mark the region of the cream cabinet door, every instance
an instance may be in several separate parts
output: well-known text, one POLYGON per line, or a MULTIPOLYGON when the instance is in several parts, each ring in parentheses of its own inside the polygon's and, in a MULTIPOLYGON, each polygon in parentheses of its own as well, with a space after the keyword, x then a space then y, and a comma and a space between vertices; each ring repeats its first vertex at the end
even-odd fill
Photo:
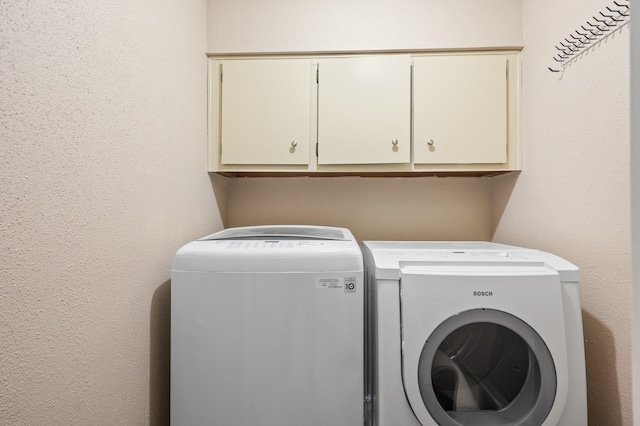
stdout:
POLYGON ((309 153, 311 102, 311 90, 315 88, 310 59, 261 59, 259 60, 227 60, 222 62, 222 77, 220 89, 220 146, 221 164, 245 164, 266 165, 309 164, 309 153))
POLYGON ((410 99, 411 69, 410 56, 405 55, 372 56, 329 58, 320 59, 318 65, 319 71, 318 94, 318 165, 345 164, 379 164, 406 163, 410 162, 410 99))
POLYGON ((505 56, 497 55, 467 54, 469 55, 436 55, 413 58, 413 83, 414 97, 413 101, 414 159, 415 164, 488 164, 505 163, 507 159, 508 125, 508 68, 508 62, 505 56))

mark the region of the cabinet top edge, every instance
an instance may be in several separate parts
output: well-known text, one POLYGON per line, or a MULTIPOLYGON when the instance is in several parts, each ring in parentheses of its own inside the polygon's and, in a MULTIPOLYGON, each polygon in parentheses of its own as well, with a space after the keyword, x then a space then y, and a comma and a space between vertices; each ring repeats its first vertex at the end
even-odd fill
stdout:
POLYGON ((412 54, 416 55, 421 54, 454 53, 494 53, 498 52, 503 53, 511 52, 516 53, 523 50, 523 46, 501 46, 497 47, 459 48, 418 49, 384 50, 363 50, 341 51, 299 51, 277 52, 210 52, 205 55, 211 59, 238 58, 261 57, 305 57, 336 56, 370 55, 377 54, 412 54))

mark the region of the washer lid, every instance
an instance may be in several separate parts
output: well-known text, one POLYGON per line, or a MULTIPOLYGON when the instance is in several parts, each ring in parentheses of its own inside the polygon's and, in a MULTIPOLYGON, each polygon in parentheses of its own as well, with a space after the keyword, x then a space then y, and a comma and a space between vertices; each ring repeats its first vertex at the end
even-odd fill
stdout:
POLYGON ((286 226, 260 226, 240 228, 230 228, 187 244, 179 249, 174 257, 172 271, 201 272, 243 273, 324 272, 363 271, 362 255, 357 242, 349 230, 345 228, 285 225, 286 226))
POLYGON ((199 240, 217 240, 246 239, 259 240, 266 239, 327 240, 351 240, 354 238, 347 229, 342 228, 318 226, 288 225, 268 225, 264 226, 256 226, 229 228, 202 238, 199 240))

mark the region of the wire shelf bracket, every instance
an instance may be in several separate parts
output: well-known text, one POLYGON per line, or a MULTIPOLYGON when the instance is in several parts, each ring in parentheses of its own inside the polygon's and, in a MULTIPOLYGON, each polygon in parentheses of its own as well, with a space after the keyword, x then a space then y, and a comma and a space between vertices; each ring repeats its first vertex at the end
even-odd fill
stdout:
POLYGON ((558 51, 553 60, 561 66, 558 68, 547 67, 550 71, 556 73, 563 72, 566 66, 590 49, 604 40, 629 23, 630 17, 630 8, 629 4, 630 0, 615 0, 611 7, 607 5, 606 10, 601 11, 590 19, 586 21, 586 25, 581 25, 579 29, 574 31, 561 41, 555 47, 558 51))

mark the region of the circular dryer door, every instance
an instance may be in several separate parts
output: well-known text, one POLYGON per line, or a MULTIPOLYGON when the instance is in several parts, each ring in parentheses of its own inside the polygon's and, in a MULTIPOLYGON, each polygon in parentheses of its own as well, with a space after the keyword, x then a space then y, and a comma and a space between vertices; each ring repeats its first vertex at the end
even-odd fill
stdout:
POLYGON ((492 309, 475 309, 450 317, 436 328, 424 345, 420 356, 418 368, 418 385, 423 402, 435 421, 442 426, 510 426, 541 425, 551 410, 555 398, 557 378, 552 357, 543 340, 529 325, 511 314, 492 309))

